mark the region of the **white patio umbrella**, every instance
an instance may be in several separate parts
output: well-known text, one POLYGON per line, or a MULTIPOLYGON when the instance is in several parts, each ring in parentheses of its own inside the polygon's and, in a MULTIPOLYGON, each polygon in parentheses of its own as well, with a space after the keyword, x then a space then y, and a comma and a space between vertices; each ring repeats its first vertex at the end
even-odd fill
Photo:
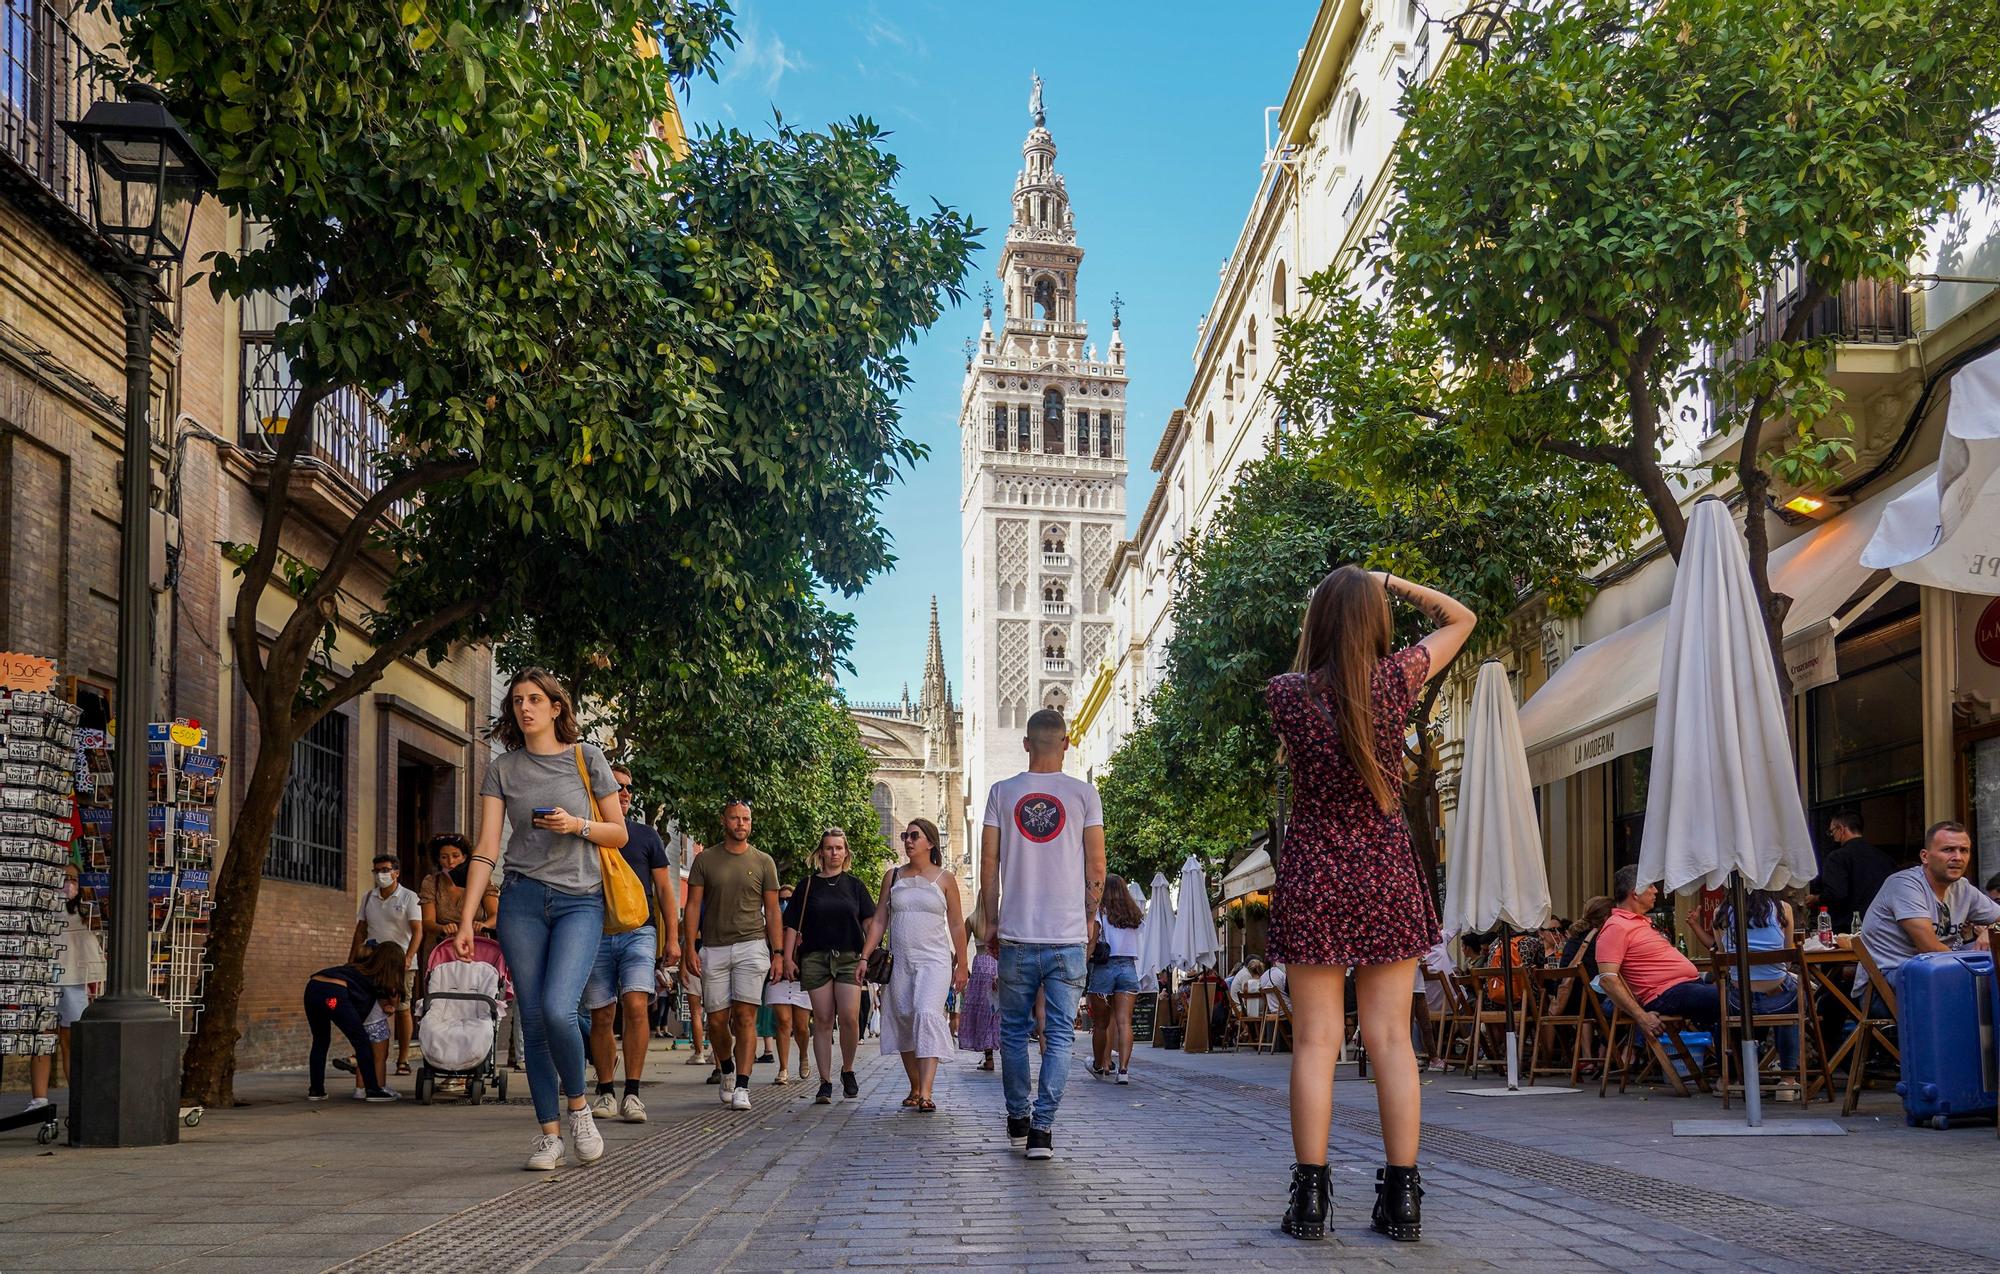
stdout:
POLYGON ((2000 594, 2000 553, 1995 552, 1993 528, 2000 525, 2000 351, 1975 360, 1956 373, 1935 475, 1888 504, 1860 561, 1864 566, 1890 570, 1896 577, 1916 584, 1972 594, 2000 594))
MULTIPOLYGON (((1800 798, 1782 697, 1748 568, 1745 545, 1724 503, 1711 497, 1697 503, 1690 518, 1666 623, 1648 796, 1638 869, 1641 882, 1661 881, 1673 892, 1698 886, 1719 887, 1735 878, 1736 950, 1746 953, 1744 891, 1782 888, 1815 875, 1815 856, 1800 798)), ((1745 995, 1742 1041, 1749 1127, 1762 1126, 1756 1043, 1748 1027, 1749 1001, 1745 995)), ((1748 986, 1746 961, 1739 964, 1739 982, 1748 986)))
POLYGON ((1449 931, 1489 931, 1499 924, 1507 1014, 1506 1041, 1509 1091, 1519 1091, 1519 1045, 1512 990, 1511 932, 1537 929, 1551 916, 1551 898, 1524 744, 1512 692, 1502 665, 1490 660, 1480 666, 1464 731, 1457 804, 1452 819, 1443 924, 1449 931))
POLYGON ((1142 899, 1144 914, 1137 941, 1137 967, 1142 991, 1157 989, 1156 974, 1168 965, 1164 955, 1172 922, 1172 905, 1168 882, 1163 873, 1156 872, 1152 885, 1150 899, 1142 899))
POLYGON ((1209 907, 1205 874, 1198 859, 1191 854, 1184 862, 1180 871, 1179 901, 1175 911, 1170 950, 1172 967, 1185 972, 1214 966, 1221 948, 1217 928, 1209 907))

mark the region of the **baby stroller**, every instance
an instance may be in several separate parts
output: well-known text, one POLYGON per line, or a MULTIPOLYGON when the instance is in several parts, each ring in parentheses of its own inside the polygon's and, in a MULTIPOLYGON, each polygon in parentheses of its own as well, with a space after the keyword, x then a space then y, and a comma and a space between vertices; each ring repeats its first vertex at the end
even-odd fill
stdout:
POLYGON ((511 993, 502 950, 493 938, 476 937, 471 961, 458 961, 451 941, 440 942, 426 962, 427 986, 415 1005, 421 1061, 416 1075, 415 1098, 421 1104, 430 1104, 438 1089, 437 1081, 444 1078, 464 1079, 464 1103, 478 1106, 489 1084, 500 1101, 506 1100, 508 1073, 496 1066, 496 1052, 511 993))

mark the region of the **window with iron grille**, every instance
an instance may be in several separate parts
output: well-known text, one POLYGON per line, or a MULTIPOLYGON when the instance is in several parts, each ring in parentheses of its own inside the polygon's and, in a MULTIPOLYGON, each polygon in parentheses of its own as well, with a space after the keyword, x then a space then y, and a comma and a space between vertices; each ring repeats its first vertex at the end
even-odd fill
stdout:
POLYGON ((266 877, 338 888, 346 887, 348 720, 333 712, 314 725, 294 746, 291 770, 284 789, 264 869, 266 877))

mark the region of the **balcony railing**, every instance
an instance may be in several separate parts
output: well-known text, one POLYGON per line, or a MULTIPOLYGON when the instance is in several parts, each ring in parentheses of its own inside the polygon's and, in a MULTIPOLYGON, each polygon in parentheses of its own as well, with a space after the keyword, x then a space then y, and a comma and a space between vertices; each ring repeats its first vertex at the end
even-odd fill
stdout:
POLYGON ((1006 326, 1025 334, 1077 338, 1083 338, 1088 328, 1082 323, 1023 318, 1009 318, 1006 326))
POLYGON ((1068 674, 1070 670, 1070 662, 1065 658, 1053 658, 1045 657, 1042 662, 1044 672, 1050 674, 1068 674))
POLYGON ((33 182, 87 225, 91 225, 89 165, 83 152, 58 125, 81 117, 92 103, 111 92, 88 47, 46 0, 0 0, 0 149, 14 170, 10 175, 33 182))
POLYGON ((1043 615, 1056 617, 1067 616, 1072 612, 1070 602, 1045 600, 1043 604, 1043 615))
MULTIPOLYGON (((383 484, 376 460, 390 449, 392 441, 386 406, 379 401, 344 388, 319 402, 313 413, 311 440, 299 456, 326 468, 335 480, 349 489, 356 506, 377 492, 383 484)), ((254 454, 268 454, 275 450, 278 437, 294 426, 290 416, 300 388, 291 376, 286 356, 268 334, 245 334, 242 343, 242 413, 240 436, 243 447, 254 454)), ((410 502, 401 500, 391 507, 390 517, 400 520, 411 512, 410 502)))
MULTIPOLYGON (((1845 285, 1839 292, 1822 300, 1811 313, 1799 339, 1808 340, 1831 336, 1844 343, 1896 345, 1915 336, 1909 298, 1898 283, 1881 280, 1859 280, 1845 285)), ((1805 288, 1803 273, 1795 266, 1783 271, 1766 297, 1761 320, 1716 357, 1716 372, 1723 373, 1735 365, 1753 359, 1777 339, 1796 312, 1805 288)), ((1714 395, 1705 401, 1707 431, 1712 435, 1718 427, 1720 410, 1714 395)))
POLYGON ((1065 569, 1073 565, 1072 557, 1064 552, 1052 552, 1044 551, 1042 555, 1042 563, 1045 568, 1065 569))

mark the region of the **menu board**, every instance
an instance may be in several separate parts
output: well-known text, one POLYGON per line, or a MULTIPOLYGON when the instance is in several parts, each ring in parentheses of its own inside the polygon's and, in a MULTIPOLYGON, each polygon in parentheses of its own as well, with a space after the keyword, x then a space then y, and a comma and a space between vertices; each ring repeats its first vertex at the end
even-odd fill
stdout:
POLYGON ((1142 994, 1135 997, 1132 1018, 1133 1038, 1135 1042, 1144 1042, 1151 1041, 1154 1035, 1158 994, 1142 994))
POLYGON ((1975 846, 1978 852, 1977 866, 1984 876, 2000 870, 2000 737, 1991 737, 1974 743, 1971 750, 1970 801, 1975 846))

